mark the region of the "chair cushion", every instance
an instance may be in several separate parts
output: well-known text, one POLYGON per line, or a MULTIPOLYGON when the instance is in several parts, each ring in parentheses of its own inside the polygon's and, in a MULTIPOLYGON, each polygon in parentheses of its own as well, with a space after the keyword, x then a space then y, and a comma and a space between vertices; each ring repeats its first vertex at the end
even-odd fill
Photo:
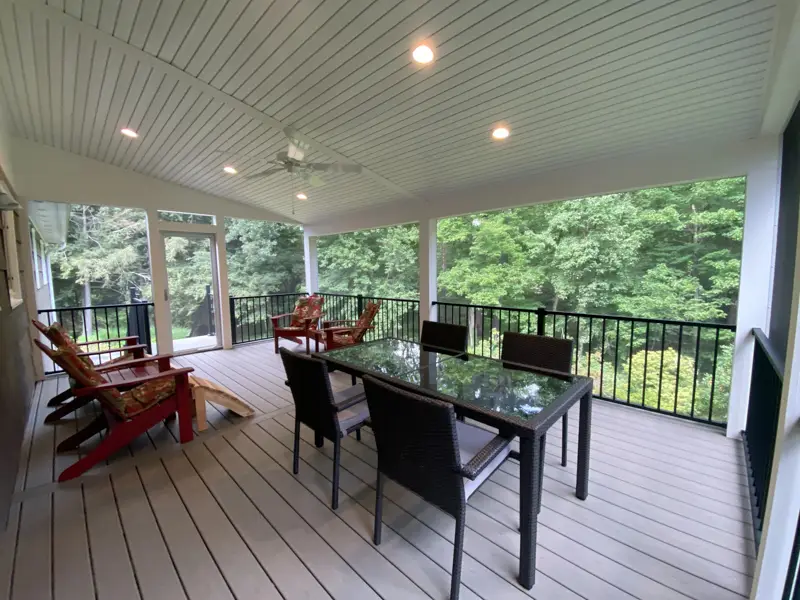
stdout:
POLYGON ((341 391, 334 393, 334 404, 339 405, 352 402, 355 398, 361 397, 365 398, 365 392, 363 384, 357 384, 349 387, 341 391))
POLYGON ((146 410, 151 406, 160 402, 170 397, 175 393, 176 385, 175 378, 155 380, 147 382, 124 392, 114 399, 109 407, 120 416, 124 418, 130 418, 146 410))
MULTIPOLYGON (((108 383, 106 379, 95 370, 93 364, 87 363, 70 350, 60 350, 52 351, 48 350, 49 357, 57 364, 75 381, 75 385, 80 388, 91 387, 108 383)), ((104 400, 110 403, 114 403, 120 397, 120 392, 113 388, 99 391, 99 399, 104 400)))
POLYGON ((352 345, 356 343, 351 334, 347 333, 340 334, 333 334, 333 340, 336 345, 352 345))
MULTIPOLYGON (((497 434, 479 427, 462 422, 457 420, 456 425, 461 463, 465 465, 487 445, 494 440, 497 434)), ((474 480, 464 479, 465 497, 469 498, 480 486, 502 463, 508 456, 511 451, 511 440, 502 451, 491 461, 485 467, 474 480)))
POLYGON ((292 313, 289 328, 302 328, 304 325, 304 320, 307 315, 308 311, 309 300, 308 296, 304 296, 297 299, 294 309, 292 313))
MULTIPOLYGON (((69 335, 60 323, 54 322, 44 330, 44 335, 60 350, 69 350, 76 354, 82 353, 84 350, 80 348, 77 344, 69 335)), ((93 365, 91 358, 87 357, 81 357, 79 358, 88 364, 93 365)))
POLYGON ((336 413, 340 432, 344 435, 348 430, 361 424, 369 418, 369 409, 366 401, 362 401, 348 408, 336 413))

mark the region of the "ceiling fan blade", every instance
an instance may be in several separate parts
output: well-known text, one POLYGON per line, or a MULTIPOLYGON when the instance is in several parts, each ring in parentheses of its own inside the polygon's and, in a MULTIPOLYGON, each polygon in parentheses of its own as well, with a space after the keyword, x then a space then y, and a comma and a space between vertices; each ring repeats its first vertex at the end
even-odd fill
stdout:
POLYGON ((306 166, 315 171, 334 173, 351 173, 356 174, 361 173, 362 169, 361 165, 345 163, 308 163, 306 166))
POLYGON ((245 179, 248 180, 266 177, 286 170, 282 167, 273 167, 261 172, 246 176, 245 179))

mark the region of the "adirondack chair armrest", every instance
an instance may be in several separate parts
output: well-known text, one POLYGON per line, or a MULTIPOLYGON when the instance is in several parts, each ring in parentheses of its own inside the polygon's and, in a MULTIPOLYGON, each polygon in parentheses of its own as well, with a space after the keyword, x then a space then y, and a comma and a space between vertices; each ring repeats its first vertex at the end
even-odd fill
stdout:
POLYGON ((323 329, 335 328, 339 327, 348 328, 353 327, 358 321, 354 319, 352 320, 337 320, 323 321, 323 329), (337 325, 347 323, 352 325, 346 326, 348 325, 337 325))
POLYGON ((79 342, 75 343, 80 346, 96 344, 112 342, 119 342, 123 341, 128 342, 132 342, 134 343, 125 345, 136 345, 138 342, 138 336, 129 336, 114 338, 93 341, 79 342))
POLYGON ((287 317, 291 317, 293 313, 286 313, 282 314, 269 316, 273 326, 274 327, 272 328, 279 327, 278 322, 281 318, 287 317))
POLYGON ((107 383, 73 390, 73 394, 77 397, 90 395, 94 395, 99 391, 118 388, 122 387, 127 388, 135 387, 144 383, 161 379, 176 378, 182 376, 188 376, 188 373, 195 371, 190 366, 185 368, 173 369, 152 374, 133 379, 127 380, 123 384, 117 383, 107 383))
POLYGON ((104 350, 100 350, 85 352, 77 353, 78 356, 82 357, 86 357, 123 351, 129 351, 142 349, 143 350, 147 348, 147 346, 143 344, 137 344, 135 345, 129 345, 123 346, 116 348, 112 348, 104 350))
POLYGON ((170 359, 174 356, 171 354, 163 354, 125 361, 105 366, 101 366, 95 367, 95 370, 100 373, 130 368, 154 362, 158 362, 160 371, 165 371, 170 369, 170 359))

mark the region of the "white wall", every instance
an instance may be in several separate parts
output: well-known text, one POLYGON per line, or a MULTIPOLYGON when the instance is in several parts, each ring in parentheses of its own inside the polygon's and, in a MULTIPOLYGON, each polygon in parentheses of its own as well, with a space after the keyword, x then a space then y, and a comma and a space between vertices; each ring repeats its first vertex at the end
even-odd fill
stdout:
POLYGON ((269 211, 149 177, 111 165, 15 137, 10 140, 14 155, 15 187, 18 194, 28 200, 135 207, 145 209, 171 210, 215 215, 220 214, 231 217, 286 222, 294 221, 269 211))
POLYGON ((15 183, 11 153, 11 137, 7 119, 2 106, 0 106, 0 163, 9 181, 15 186, 15 183))
POLYGON ((649 153, 584 164, 538 174, 527 178, 508 181, 461 191, 433 194, 419 202, 405 200, 369 210, 333 215, 323 220, 306 224, 304 228, 311 235, 317 236, 418 221, 422 220, 559 200, 584 197, 705 179, 714 179, 745 175, 753 165, 762 164, 765 157, 773 156, 777 136, 769 136, 747 141, 701 146, 695 144, 649 153))

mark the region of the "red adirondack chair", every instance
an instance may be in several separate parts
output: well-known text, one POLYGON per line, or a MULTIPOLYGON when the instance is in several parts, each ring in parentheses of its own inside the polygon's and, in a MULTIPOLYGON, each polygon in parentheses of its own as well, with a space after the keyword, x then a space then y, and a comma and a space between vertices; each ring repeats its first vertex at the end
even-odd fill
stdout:
POLYGON ((274 341, 275 353, 279 353, 279 338, 290 339, 296 343, 301 343, 301 338, 306 338, 306 353, 310 353, 310 340, 318 328, 319 322, 323 314, 322 310, 324 298, 316 294, 298 298, 293 312, 274 316, 270 316, 274 332, 274 341), (290 316, 289 324, 282 326, 280 320, 290 316))
MULTIPOLYGON (((138 358, 144 358, 147 345, 139 344, 137 336, 130 336, 87 342, 75 342, 60 323, 55 322, 48 326, 33 318, 32 323, 57 349, 69 348, 76 354, 94 366, 92 356, 100 356, 120 352, 120 355, 101 364, 107 365, 138 358), (93 345, 106 344, 117 344, 118 348, 91 351, 87 349, 93 345)), ((58 406, 73 397, 72 390, 68 389, 51 398, 46 405, 50 407, 58 406)), ((71 410, 66 410, 63 414, 68 414, 71 410)))
POLYGON ((61 473, 58 478, 60 482, 75 478, 128 444, 155 425, 178 414, 179 442, 186 443, 193 439, 192 418, 192 398, 188 376, 192 368, 171 369, 168 356, 156 356, 133 360, 95 369, 70 350, 52 350, 38 340, 34 340, 40 349, 77 382, 74 393, 77 398, 88 397, 97 399, 102 405, 103 413, 88 426, 64 441, 57 448, 58 452, 73 449, 99 432, 108 429, 108 433, 95 448, 61 473), (111 371, 124 369, 141 376, 113 382, 107 376, 111 371), (158 367, 157 373, 143 368, 149 363, 156 363, 158 367))
POLYGON ((355 321, 350 320, 326 321, 323 324, 323 330, 325 333, 325 345, 327 351, 336 348, 361 343, 367 331, 373 329, 372 323, 380 308, 381 302, 375 303, 370 301, 358 319, 355 321), (352 325, 343 325, 348 323, 352 325))

